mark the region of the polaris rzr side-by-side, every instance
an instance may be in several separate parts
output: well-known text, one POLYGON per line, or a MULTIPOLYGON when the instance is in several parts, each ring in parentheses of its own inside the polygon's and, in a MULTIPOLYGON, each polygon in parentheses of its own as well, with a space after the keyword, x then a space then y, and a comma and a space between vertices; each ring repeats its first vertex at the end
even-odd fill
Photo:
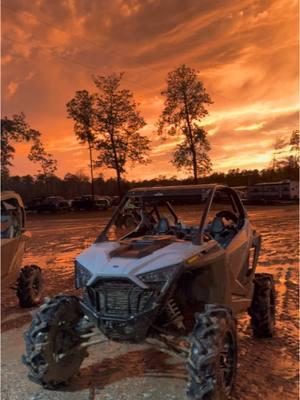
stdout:
POLYGON ((66 383, 77 373, 84 358, 88 355, 87 346, 103 343, 103 335, 109 340, 134 343, 145 342, 152 343, 163 351, 182 357, 186 360, 188 375, 188 396, 196 400, 229 399, 233 390, 237 366, 237 344, 236 315, 247 310, 251 317, 251 325, 255 337, 269 337, 273 335, 275 320, 275 293, 272 275, 255 273, 261 242, 260 236, 253 227, 237 193, 229 187, 217 185, 195 185, 172 187, 142 188, 129 191, 105 228, 93 245, 78 256, 75 262, 75 285, 84 291, 83 298, 61 295, 46 300, 32 320, 31 326, 25 335, 26 353, 23 358, 30 371, 29 376, 32 380, 50 389, 66 383), (123 216, 131 214, 131 223, 123 216))
POLYGON ((25 230, 25 223, 26 217, 24 204, 19 194, 11 191, 5 191, 1 193, 1 288, 12 287, 16 291, 19 301, 20 307, 32 307, 38 305, 42 299, 42 272, 40 267, 36 265, 27 265, 21 268, 24 251, 27 243, 31 236, 30 232, 25 230))

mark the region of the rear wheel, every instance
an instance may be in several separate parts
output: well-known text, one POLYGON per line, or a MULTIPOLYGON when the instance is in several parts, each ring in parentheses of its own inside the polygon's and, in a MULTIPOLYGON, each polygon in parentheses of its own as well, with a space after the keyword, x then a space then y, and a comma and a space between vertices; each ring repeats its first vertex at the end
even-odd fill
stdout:
POLYGON ((275 287, 273 277, 271 274, 263 273, 255 274, 254 285, 254 292, 252 302, 250 307, 248 311, 251 318, 251 324, 253 332, 254 337, 265 338, 272 337, 274 333, 275 323, 275 296, 276 298, 275 287))
POLYGON ((26 350, 26 354, 23 358, 23 362, 27 365, 30 371, 29 378, 35 382, 51 389, 66 383, 79 371, 82 361, 88 354, 86 349, 80 346, 84 340, 81 336, 85 331, 79 326, 83 316, 78 299, 73 296, 57 296, 42 305, 32 321, 30 328, 25 334, 26 350))
POLYGON ((43 286, 42 273, 41 268, 36 265, 29 265, 22 268, 20 275, 17 282, 17 294, 19 301, 20 307, 32 307, 37 305, 41 302, 42 296, 42 290, 43 286))
POLYGON ((197 400, 230 399, 233 389, 235 380, 237 364, 237 346, 236 323, 229 309, 221 306, 207 305, 204 313, 199 314, 196 318, 196 324, 192 339, 191 348, 187 366, 190 377, 187 394, 192 399, 197 400))

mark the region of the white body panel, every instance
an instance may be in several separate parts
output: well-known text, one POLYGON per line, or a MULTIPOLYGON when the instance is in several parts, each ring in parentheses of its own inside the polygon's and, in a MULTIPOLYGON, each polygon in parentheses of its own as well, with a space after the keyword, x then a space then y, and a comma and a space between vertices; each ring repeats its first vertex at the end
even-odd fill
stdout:
POLYGON ((110 252, 116 249, 121 245, 117 242, 108 242, 96 243, 79 255, 76 259, 80 264, 90 271, 93 275, 87 284, 89 285, 98 277, 127 277, 135 281, 140 285, 144 286, 142 282, 135 277, 140 274, 145 273, 165 267, 180 263, 202 251, 208 244, 199 245, 195 245, 190 242, 183 242, 172 243, 144 257, 140 258, 110 257, 110 252))

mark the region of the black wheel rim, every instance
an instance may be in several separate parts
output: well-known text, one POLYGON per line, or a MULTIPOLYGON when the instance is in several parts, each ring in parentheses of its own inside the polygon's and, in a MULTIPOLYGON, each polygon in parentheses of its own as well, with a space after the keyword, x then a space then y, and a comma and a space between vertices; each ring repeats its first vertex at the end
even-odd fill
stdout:
POLYGON ((234 339, 231 333, 229 331, 224 337, 222 345, 222 349, 220 353, 219 362, 220 369, 222 382, 226 395, 230 394, 232 389, 235 371, 236 357, 236 348, 234 339))
POLYGON ((61 361, 72 354, 71 352, 78 343, 78 336, 73 332, 72 331, 72 327, 66 325, 66 326, 62 327, 58 331, 55 336, 53 352, 53 356, 56 361, 57 362, 61 361))

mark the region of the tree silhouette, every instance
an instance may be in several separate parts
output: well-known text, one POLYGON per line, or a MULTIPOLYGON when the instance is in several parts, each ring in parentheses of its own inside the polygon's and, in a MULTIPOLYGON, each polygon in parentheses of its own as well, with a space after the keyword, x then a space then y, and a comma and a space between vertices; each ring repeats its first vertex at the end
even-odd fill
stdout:
POLYGON ((44 147, 42 143, 38 142, 31 147, 31 150, 29 155, 28 158, 35 163, 39 163, 41 168, 38 172, 39 172, 39 174, 45 177, 49 176, 54 174, 54 173, 57 169, 57 161, 54 159, 52 154, 46 152, 44 147))
POLYGON ((208 153, 210 147, 205 130, 199 126, 201 119, 205 117, 208 113, 206 106, 212 102, 202 83, 198 78, 196 71, 184 65, 182 65, 168 74, 167 81, 167 89, 161 93, 165 98, 164 108, 159 120, 158 132, 164 139, 168 136, 179 136, 184 137, 182 141, 176 148, 173 158, 173 163, 176 167, 185 169, 193 172, 194 183, 198 183, 198 176, 208 174, 211 170, 211 162, 208 153))
POLYGON ((34 144, 39 143, 41 134, 37 130, 31 129, 27 122, 23 113, 19 114, 15 114, 12 118, 4 117, 1 121, 1 129, 2 127, 1 136, 1 177, 5 179, 9 174, 9 167, 13 165, 12 162, 14 157, 15 149, 13 145, 15 143, 34 141, 34 144))
POLYGON ((122 193, 121 186, 122 173, 123 175, 126 171, 125 167, 128 160, 133 163, 146 163, 149 161, 147 157, 149 150, 149 139, 138 132, 146 125, 146 123, 138 110, 132 94, 129 90, 120 88, 121 81, 123 74, 112 74, 108 76, 95 76, 94 81, 98 89, 96 97, 95 114, 95 128, 98 134, 96 147, 98 152, 98 159, 97 166, 103 166, 116 170, 119 197, 122 193))
POLYGON ((93 197, 95 192, 94 185, 94 181, 93 170, 94 166, 93 161, 93 149, 95 144, 96 136, 93 128, 94 112, 94 108, 95 96, 89 94, 88 90, 81 90, 75 92, 75 97, 67 103, 67 107, 68 117, 74 119, 74 131, 81 144, 87 143, 88 145, 90 164, 91 186, 91 193, 93 197))

